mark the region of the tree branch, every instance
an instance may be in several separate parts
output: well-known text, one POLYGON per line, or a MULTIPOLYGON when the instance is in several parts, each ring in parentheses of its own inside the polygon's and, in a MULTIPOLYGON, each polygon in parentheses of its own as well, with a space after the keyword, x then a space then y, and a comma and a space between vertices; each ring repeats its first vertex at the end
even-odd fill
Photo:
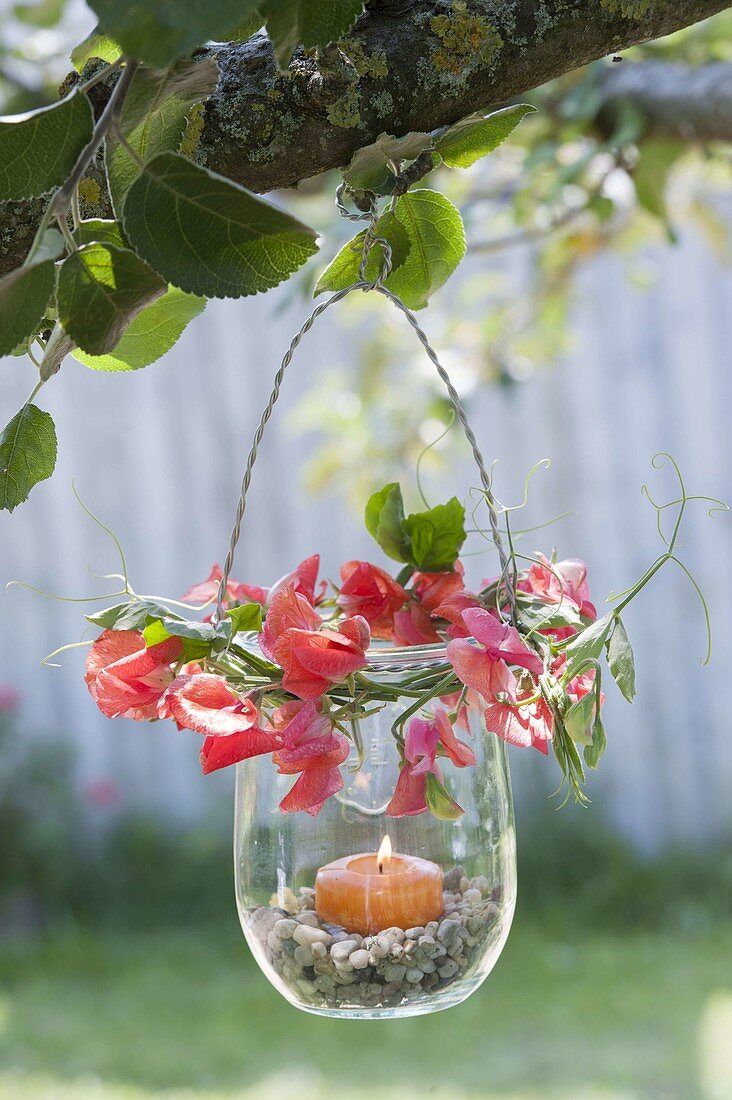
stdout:
MULTIPOLYGON (((206 105, 204 125, 195 156, 198 161, 260 193, 294 185, 307 178, 348 163, 354 152, 386 131, 398 136, 411 130, 428 131, 512 99, 556 77, 606 55, 667 34, 727 8, 726 0, 571 0, 374 0, 349 37, 314 57, 298 51, 286 74, 278 73, 268 38, 261 33, 245 43, 210 46, 198 53, 217 57, 222 76, 216 91, 206 105)), ((0 274, 22 262, 39 215, 39 202, 6 204, 0 211, 0 274)))
POLYGON ((606 55, 663 35, 725 9, 727 0, 655 0, 638 6, 638 17, 622 17, 619 0, 511 0, 500 5, 493 0, 475 0, 468 6, 443 1, 400 4, 396 15, 393 4, 383 2, 371 8, 339 50, 333 46, 317 59, 298 54, 285 77, 277 73, 268 39, 262 34, 243 44, 214 49, 223 74, 218 89, 208 103, 198 156, 203 162, 260 193, 297 184, 301 180, 348 163, 355 151, 385 131, 398 136, 410 131, 428 131, 512 99, 556 77, 606 55))
POLYGON ((676 138, 688 142, 703 142, 715 140, 732 141, 732 62, 715 62, 696 67, 664 61, 646 61, 639 63, 614 66, 604 73, 601 83, 602 105, 598 120, 611 133, 612 118, 623 103, 628 101, 644 117, 647 133, 662 137, 676 138))

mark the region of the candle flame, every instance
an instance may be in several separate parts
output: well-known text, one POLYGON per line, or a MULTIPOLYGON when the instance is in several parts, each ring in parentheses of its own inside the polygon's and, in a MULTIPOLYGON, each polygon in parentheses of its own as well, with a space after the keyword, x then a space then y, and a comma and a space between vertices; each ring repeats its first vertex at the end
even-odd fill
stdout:
POLYGON ((387 833, 384 837, 378 852, 377 858, 379 873, 383 873, 384 865, 389 863, 392 855, 392 847, 390 839, 387 833))

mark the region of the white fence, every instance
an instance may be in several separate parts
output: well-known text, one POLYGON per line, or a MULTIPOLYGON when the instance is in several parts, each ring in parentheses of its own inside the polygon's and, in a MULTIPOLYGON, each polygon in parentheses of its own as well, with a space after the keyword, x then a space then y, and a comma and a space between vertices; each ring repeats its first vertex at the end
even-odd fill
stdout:
MULTIPOLYGON (((577 516, 535 539, 588 560, 596 599, 634 580, 660 549, 653 512, 638 492, 655 450, 671 450, 685 472, 690 490, 731 498, 732 278, 695 239, 654 255, 660 277, 654 289, 640 293, 629 286, 618 261, 606 257, 586 269, 574 318, 576 349, 569 360, 511 392, 487 390, 473 406, 473 418, 488 458, 498 457, 506 498, 518 494, 525 472, 537 459, 550 455, 554 465, 536 490, 542 517, 574 508, 577 516)), ((137 591, 178 595, 224 554, 244 456, 277 363, 306 309, 287 286, 263 299, 212 303, 164 360, 134 376, 99 375, 69 361, 42 395, 59 432, 59 469, 14 515, 0 514, 0 579, 22 578, 45 589, 74 596, 106 589, 85 568, 107 572, 118 568, 109 542, 75 505, 70 484, 74 476, 82 497, 120 534, 137 591)), ((705 642, 698 599, 681 572, 669 566, 626 616, 637 657, 640 692, 632 708, 608 685, 609 752, 591 791, 619 828, 646 849, 672 841, 698 842, 732 827, 732 752, 726 688, 732 658, 730 521, 725 515, 710 521, 699 504, 690 515, 682 551, 710 600, 716 634, 712 667, 699 668, 705 642)), ((115 780, 127 805, 158 807, 184 820, 199 814, 211 797, 227 797, 231 776, 199 777, 196 735, 120 721, 107 723, 97 712, 81 680, 82 652, 64 654, 62 670, 40 668, 40 660, 53 647, 81 637, 80 605, 50 602, 16 589, 0 596, 0 680, 15 683, 23 698, 24 731, 69 737, 79 749, 80 788, 102 778, 115 780)), ((315 548, 322 551, 326 574, 347 558, 374 553, 341 500, 310 500, 297 482, 304 444, 280 414, 273 422, 258 465, 249 519, 235 571, 239 578, 267 583, 315 548)), ((351 355, 354 336, 326 316, 305 344, 287 385, 282 413, 317 383, 318 370, 351 355)), ((514 751, 512 758, 519 797, 542 797, 557 778, 551 762, 514 751)), ((26 364, 8 358, 0 371, 0 407, 9 418, 33 386, 26 364)), ((465 464, 450 485, 475 483, 465 464)), ((520 273, 529 255, 502 258, 520 273)))

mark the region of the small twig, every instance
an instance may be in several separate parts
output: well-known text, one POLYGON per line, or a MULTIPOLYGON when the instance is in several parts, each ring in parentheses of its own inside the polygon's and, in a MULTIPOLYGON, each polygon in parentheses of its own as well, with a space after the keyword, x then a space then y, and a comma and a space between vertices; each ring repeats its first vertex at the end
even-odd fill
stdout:
POLYGON ((78 186, 85 172, 95 155, 102 141, 114 123, 120 111, 139 63, 134 59, 128 59, 121 75, 111 94, 103 111, 96 123, 89 141, 80 154, 70 174, 63 184, 57 189, 50 201, 39 224, 32 246, 25 261, 25 266, 30 263, 38 248, 43 235, 53 219, 65 218, 68 213, 78 186))

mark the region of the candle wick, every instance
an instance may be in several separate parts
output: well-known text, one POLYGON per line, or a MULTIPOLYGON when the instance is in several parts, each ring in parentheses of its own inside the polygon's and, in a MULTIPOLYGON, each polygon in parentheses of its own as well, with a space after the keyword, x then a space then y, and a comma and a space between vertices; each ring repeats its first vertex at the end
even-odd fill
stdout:
POLYGON ((378 869, 380 874, 383 874, 383 870, 384 866, 383 860, 378 862, 378 869))

